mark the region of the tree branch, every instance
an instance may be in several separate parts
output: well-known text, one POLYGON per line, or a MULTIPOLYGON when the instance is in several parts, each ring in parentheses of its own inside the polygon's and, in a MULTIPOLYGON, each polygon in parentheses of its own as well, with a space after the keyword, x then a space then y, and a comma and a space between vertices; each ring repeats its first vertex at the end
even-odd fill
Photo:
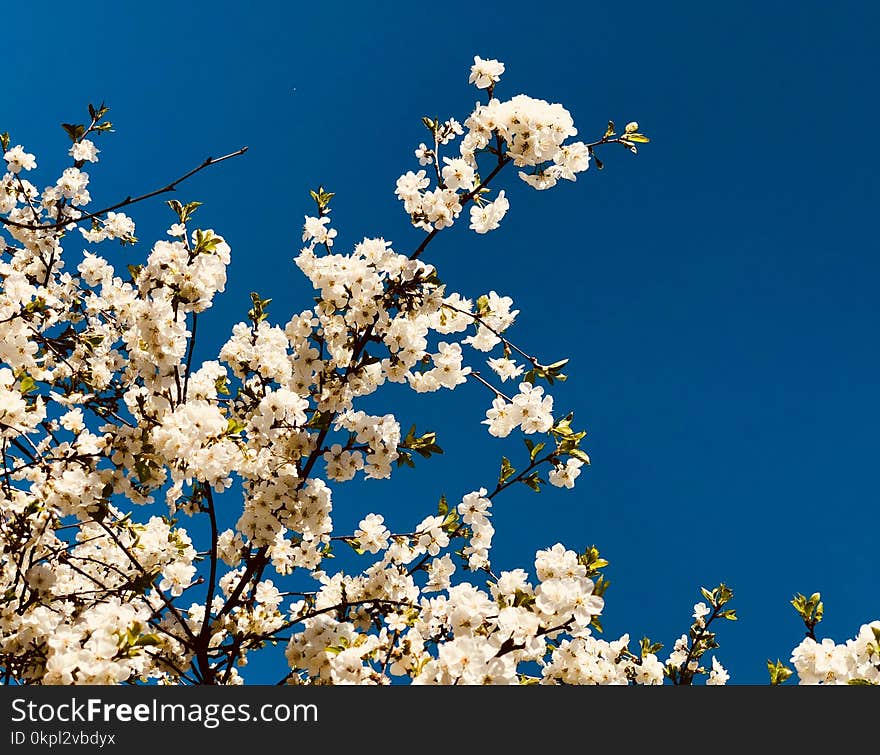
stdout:
POLYGON ((203 486, 207 502, 207 511, 210 519, 211 535, 210 570, 205 605, 205 612, 201 629, 198 636, 196 652, 202 678, 209 683, 212 681, 213 673, 208 658, 208 650, 210 637, 211 617, 211 607, 216 587, 218 529, 212 490, 206 482, 203 486))
POLYGON ((129 197, 115 204, 98 211, 86 214, 79 217, 48 224, 29 224, 21 223, 0 217, 0 222, 4 225, 28 230, 41 231, 59 230, 67 226, 98 217, 104 214, 145 200, 162 194, 175 191, 178 185, 202 170, 211 166, 241 155, 248 151, 248 147, 244 147, 236 151, 218 158, 208 157, 199 165, 180 177, 163 187, 136 197, 129 197))

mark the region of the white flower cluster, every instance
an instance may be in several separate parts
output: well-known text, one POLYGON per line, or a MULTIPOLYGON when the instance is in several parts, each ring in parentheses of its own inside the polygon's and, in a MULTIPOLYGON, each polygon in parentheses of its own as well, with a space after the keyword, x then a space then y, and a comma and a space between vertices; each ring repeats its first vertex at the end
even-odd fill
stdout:
POLYGON ((647 685, 661 685, 664 679, 664 666, 653 653, 638 659, 631 654, 628 647, 630 639, 626 634, 616 641, 608 642, 591 636, 565 640, 553 651, 550 662, 544 666, 542 682, 546 684, 553 683, 587 685, 626 685, 632 683, 647 685))
POLYGON ((489 568, 489 552, 495 531, 489 520, 491 504, 486 488, 482 488, 478 491, 467 494, 459 505, 458 510, 462 522, 470 528, 469 544, 463 549, 463 556, 467 558, 468 567, 474 571, 489 568))
MULTIPOLYGON (((430 579, 423 592, 445 591, 441 596, 421 596, 411 574, 400 567, 425 553, 436 556, 447 540, 441 533, 441 517, 433 517, 418 526, 412 547, 387 549, 385 557, 359 577, 328 577, 310 605, 296 604, 290 614, 303 622, 305 628, 290 639, 286 656, 297 681, 343 684, 389 684, 393 676, 412 675, 414 684, 519 684, 522 666, 537 662, 544 669, 540 680, 548 684, 569 681, 559 667, 565 651, 549 643, 564 633, 575 638, 572 651, 601 655, 600 644, 590 635, 590 624, 603 608, 603 600, 592 593, 594 583, 585 577, 586 568, 578 563, 577 555, 560 545, 537 553, 535 566, 539 582, 534 588, 523 570, 502 572, 487 592, 466 581, 452 586, 448 580, 454 568, 448 555, 434 559, 429 570, 430 579), (352 608, 348 621, 335 621, 320 609, 339 604, 341 599, 352 608), (385 626, 377 633, 369 631, 383 601, 395 607, 383 617, 385 626)), ((643 661, 630 658, 616 670, 628 681, 653 684, 662 679, 662 668, 652 655, 643 661)), ((482 491, 466 496, 460 507, 477 527, 489 502, 479 503, 482 491)), ((599 683, 610 670, 587 670, 585 661, 579 674, 591 683, 599 683)), ((607 663, 616 664, 629 638, 617 642, 614 657, 606 653, 607 663)))
POLYGON ((16 146, 6 151, 4 155, 4 159, 7 164, 7 168, 10 174, 14 175, 18 175, 22 170, 27 171, 33 170, 37 167, 35 155, 26 152, 21 144, 16 146))
POLYGON ((832 685, 842 685, 856 683, 880 684, 880 621, 875 621, 861 626, 855 638, 847 640, 845 644, 836 644, 832 639, 826 638, 820 642, 808 636, 792 651, 791 659, 799 678, 799 683, 803 685, 827 684, 832 685))
MULTIPOLYGON (((134 221, 123 213, 111 212, 107 213, 106 218, 96 222, 95 227, 88 230, 80 228, 81 233, 86 240, 92 243, 97 243, 109 239, 116 239, 129 240, 134 236, 135 228, 134 221)), ((44 192, 44 204, 46 201, 46 197, 44 192)))
POLYGON ((9 438, 15 438, 23 434, 35 431, 37 427, 45 418, 45 405, 41 400, 31 405, 26 401, 21 391, 16 388, 16 380, 12 371, 4 366, 0 371, 0 437, 9 438))
MULTIPOLYGON (((475 201, 470 210, 470 228, 481 235, 497 229, 510 207, 504 191, 500 191, 492 202, 483 197, 488 182, 480 179, 478 156, 494 153, 497 171, 509 161, 519 168, 532 168, 530 172, 520 171, 519 176, 532 187, 541 190, 553 187, 560 179, 576 181, 576 174, 589 169, 590 149, 582 142, 565 142, 577 133, 570 114, 563 106, 519 94, 507 102, 493 98, 485 105, 478 104, 462 128, 453 118, 442 123, 428 121, 436 141, 433 149, 422 143, 415 152, 420 165, 434 168, 438 185, 432 189, 427 169, 405 173, 397 182, 396 193, 415 226, 431 232, 452 226, 467 202, 475 201), (462 134, 458 157, 439 157, 440 146, 447 144, 462 134)), ((505 68, 498 60, 485 60, 476 56, 469 81, 480 89, 494 88, 505 68)), ((305 238, 312 236, 307 227, 305 238)))
POLYGON ((122 602, 117 596, 83 611, 72 621, 59 623, 46 641, 48 651, 43 684, 117 684, 142 675, 150 665, 150 657, 135 646, 135 653, 131 649, 131 637, 139 639, 150 614, 148 606, 122 602))
MULTIPOLYGON (((490 434, 496 437, 506 437, 516 428, 520 426, 524 434, 545 433, 553 426, 553 397, 545 394, 543 388, 525 382, 520 384, 518 393, 509 403, 505 397, 498 396, 493 401, 492 407, 487 413, 487 418, 483 423, 488 425, 490 434)), ((573 482, 573 477, 570 472, 568 476, 573 482)))
POLYGON ((485 60, 475 55, 469 79, 469 83, 473 84, 480 89, 486 89, 498 82, 505 69, 504 64, 496 60, 492 59, 485 60))
POLYGON ((574 487, 575 481, 580 474, 583 463, 580 459, 568 458, 564 465, 557 466, 549 473, 548 477, 551 484, 557 487, 564 487, 570 489, 574 487))
POLYGON ((464 124, 467 130, 462 140, 461 148, 462 156, 472 158, 491 143, 496 134, 506 145, 506 154, 518 168, 534 168, 534 173, 519 172, 520 177, 534 188, 543 190, 554 186, 559 179, 576 180, 576 174, 589 168, 589 152, 582 142, 565 143, 566 139, 577 134, 573 121, 568 111, 562 106, 524 95, 518 95, 507 101, 491 100, 488 104, 479 106, 464 124))
MULTIPOLYGON (((182 312, 202 312, 210 306, 215 294, 224 291, 226 282, 226 269, 230 262, 230 248, 223 238, 210 229, 193 234, 192 242, 188 243, 184 240, 168 241, 161 240, 156 242, 145 265, 139 272, 136 281, 141 294, 151 293, 155 296, 158 291, 164 289, 166 295, 170 295, 182 312)), ((108 233, 108 222, 101 229, 102 233, 108 233)))

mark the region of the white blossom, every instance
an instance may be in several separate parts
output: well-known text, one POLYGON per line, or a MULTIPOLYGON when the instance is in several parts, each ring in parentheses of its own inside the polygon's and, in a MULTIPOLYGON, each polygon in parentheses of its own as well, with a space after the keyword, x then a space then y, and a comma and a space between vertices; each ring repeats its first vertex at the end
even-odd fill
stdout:
POLYGON ((505 69, 504 64, 494 59, 489 59, 485 60, 475 55, 469 79, 469 83, 473 84, 480 89, 485 89, 498 82, 505 69))

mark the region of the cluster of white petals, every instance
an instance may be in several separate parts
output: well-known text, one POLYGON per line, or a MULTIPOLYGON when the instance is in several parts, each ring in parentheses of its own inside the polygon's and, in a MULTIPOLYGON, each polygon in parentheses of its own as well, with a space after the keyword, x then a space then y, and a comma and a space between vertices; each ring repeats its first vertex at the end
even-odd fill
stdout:
POLYGON ((862 625, 857 635, 843 644, 836 644, 831 638, 825 638, 821 642, 807 636, 792 652, 791 661, 798 675, 800 684, 845 685, 855 683, 880 684, 880 621, 876 621, 862 625))
MULTIPOLYGON (((492 97, 487 104, 478 104, 462 126, 454 118, 441 123, 427 119, 435 141, 434 149, 422 142, 414 152, 422 169, 415 172, 409 171, 398 179, 396 193, 415 226, 431 233, 452 226, 467 202, 475 202, 470 209, 470 228, 480 234, 496 231, 511 205, 503 190, 491 201, 486 200, 488 181, 482 179, 477 158, 483 153, 492 152, 497 160, 495 171, 510 162, 520 169, 519 175, 529 185, 540 190, 552 187, 561 179, 576 181, 576 174, 588 169, 591 155, 588 146, 581 142, 568 142, 577 132, 571 115, 562 105, 518 94, 510 100, 502 101, 492 97), (440 147, 448 144, 461 135, 458 157, 440 156, 440 147), (437 180, 433 189, 430 175, 432 167, 437 180)), ((500 61, 475 57, 469 81, 479 89, 493 89, 506 67, 500 61)), ((303 238, 314 237, 308 226, 303 238)))

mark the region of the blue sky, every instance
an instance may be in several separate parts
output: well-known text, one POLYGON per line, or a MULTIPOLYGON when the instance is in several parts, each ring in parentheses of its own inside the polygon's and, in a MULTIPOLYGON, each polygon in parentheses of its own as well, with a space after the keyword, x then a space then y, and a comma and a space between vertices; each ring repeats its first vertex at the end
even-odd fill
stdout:
MULTIPOLYGON (((803 631, 788 601, 794 592, 821 591, 827 606, 822 631, 841 642, 880 614, 876 552, 878 383, 876 214, 878 158, 871 139, 878 112, 873 82, 880 11, 874 3, 742 2, 723 7, 695 2, 609 4, 562 2, 548 8, 518 1, 441 9, 407 3, 198 3, 13 4, 3 11, 15 72, 5 78, 0 127, 38 156, 44 186, 61 164, 66 137, 57 124, 83 117, 86 102, 107 100, 117 133, 101 140, 103 162, 92 171, 96 203, 159 187, 205 158, 249 145, 247 156, 196 176, 178 198, 205 202, 198 219, 225 236, 234 250, 229 283, 212 316, 200 321, 200 357, 211 358, 248 307, 250 290, 271 298, 277 322, 308 305, 310 294, 293 262, 309 189, 321 184, 336 192, 334 217, 340 248, 380 234, 405 252, 420 241, 392 193, 397 175, 416 166, 411 152, 424 137, 421 115, 465 116, 478 95, 466 82, 473 55, 500 58, 508 66, 498 95, 528 94, 566 104, 584 137, 600 136, 607 120, 637 120, 653 140, 637 156, 606 149, 606 170, 539 194, 507 177, 511 210, 498 232, 478 238, 461 227, 441 235, 428 257, 451 287, 475 296, 491 288, 513 297, 522 314, 510 337, 550 360, 570 356, 569 381, 555 391, 557 406, 574 410, 594 462, 574 491, 512 492, 496 504, 496 569, 530 564, 533 551, 561 540, 573 548, 596 543, 610 561, 605 634, 648 635, 669 645, 687 629, 699 586, 725 581, 734 588, 741 621, 722 628, 720 657, 737 682, 764 683, 766 658, 787 657, 803 631)), ((445 456, 390 483, 368 483, 336 498, 335 518, 343 528, 373 510, 404 526, 422 519, 443 491, 453 499, 495 478, 499 457, 520 442, 498 443, 479 424, 489 398, 471 384, 451 395, 388 394, 387 410, 439 432, 445 456)), ((170 213, 158 202, 133 211, 142 241, 158 238, 170 213)), ((118 265, 147 250, 112 249, 108 255, 118 265)))

